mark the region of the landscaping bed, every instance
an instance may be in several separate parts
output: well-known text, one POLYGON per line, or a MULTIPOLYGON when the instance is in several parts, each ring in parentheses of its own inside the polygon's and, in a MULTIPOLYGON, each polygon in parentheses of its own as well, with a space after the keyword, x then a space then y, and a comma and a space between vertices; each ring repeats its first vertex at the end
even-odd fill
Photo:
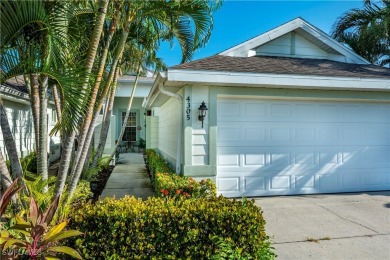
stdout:
POLYGON ((202 180, 198 182, 191 178, 178 175, 172 171, 166 161, 153 150, 146 150, 146 158, 152 181, 157 197, 151 197, 144 201, 130 196, 119 200, 112 198, 97 201, 95 204, 87 203, 77 211, 70 213, 70 227, 83 232, 84 236, 75 238, 69 241, 68 245, 78 250, 85 259, 275 259, 269 238, 265 232, 265 222, 260 208, 254 205, 254 201, 250 201, 244 198, 240 200, 230 200, 221 196, 217 197, 215 184, 210 180, 202 180))

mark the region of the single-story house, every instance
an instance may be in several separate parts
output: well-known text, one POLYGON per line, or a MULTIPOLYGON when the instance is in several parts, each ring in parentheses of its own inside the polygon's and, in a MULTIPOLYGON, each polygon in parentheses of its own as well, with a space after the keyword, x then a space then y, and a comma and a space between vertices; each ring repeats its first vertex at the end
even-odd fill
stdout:
MULTIPOLYGON (((139 77, 132 105, 125 132, 121 141, 126 147, 126 152, 138 152, 138 148, 136 146, 140 139, 146 140, 146 110, 143 106, 144 101, 148 95, 155 79, 151 73, 149 73, 144 77, 139 77)), ((112 113, 111 117, 110 126, 104 151, 105 154, 111 154, 115 146, 115 143, 119 136, 127 108, 128 103, 134 86, 135 76, 127 75, 123 75, 118 81, 112 113)), ((103 114, 99 119, 94 132, 94 144, 96 148, 99 143, 103 114)))
MULTIPOLYGON (((35 141, 35 136, 30 101, 27 88, 22 78, 20 76, 9 80, 0 86, 0 94, 3 101, 3 104, 6 111, 9 124, 14 137, 19 156, 24 157, 33 151, 34 151, 35 141)), ((58 160, 60 157, 60 139, 58 135, 56 136, 51 136, 48 143, 49 163, 58 160)), ((50 132, 57 122, 57 117, 53 100, 48 102, 47 116, 48 122, 48 131, 50 132)), ((7 161, 8 159, 8 155, 5 146, 2 132, 0 127, 0 148, 7 161)))
POLYGON ((147 117, 146 148, 154 148, 184 175, 215 180, 218 193, 230 197, 304 194, 390 190, 390 69, 372 65, 349 48, 339 43, 325 33, 301 18, 297 18, 272 30, 213 56, 172 67, 158 74, 145 104, 152 114, 147 117), (200 110, 207 112, 204 117, 200 116, 200 110))

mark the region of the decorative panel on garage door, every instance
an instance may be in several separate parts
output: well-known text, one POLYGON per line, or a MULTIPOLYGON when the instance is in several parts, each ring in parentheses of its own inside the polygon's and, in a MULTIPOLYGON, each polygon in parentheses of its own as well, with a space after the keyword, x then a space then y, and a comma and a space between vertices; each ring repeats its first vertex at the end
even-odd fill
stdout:
POLYGON ((390 105, 383 103, 364 103, 301 101, 293 101, 219 98, 218 102, 217 159, 217 185, 219 193, 229 197, 303 194, 381 190, 390 189, 390 105))

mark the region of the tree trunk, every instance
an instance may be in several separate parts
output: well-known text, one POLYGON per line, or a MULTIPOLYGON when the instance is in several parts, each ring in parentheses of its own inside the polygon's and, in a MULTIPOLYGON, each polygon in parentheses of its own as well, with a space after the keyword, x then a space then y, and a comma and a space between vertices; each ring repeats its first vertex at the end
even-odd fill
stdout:
POLYGON ((121 38, 117 46, 113 61, 111 65, 111 69, 102 93, 100 100, 96 101, 98 102, 95 113, 93 117, 85 139, 84 144, 80 144, 81 153, 79 158, 76 158, 76 163, 73 168, 71 176, 71 180, 69 190, 68 201, 69 203, 71 199, 78 183, 87 154, 90 143, 93 133, 95 123, 103 104, 104 103, 114 77, 115 71, 124 49, 127 38, 129 34, 129 30, 132 20, 133 16, 128 15, 127 20, 123 30, 121 38))
POLYGON ((91 165, 92 168, 96 167, 98 163, 98 161, 102 156, 106 142, 108 134, 108 132, 110 124, 112 111, 115 98, 115 92, 117 84, 116 84, 119 73, 119 65, 117 68, 116 75, 114 80, 115 84, 113 86, 111 90, 109 99, 108 104, 105 111, 105 116, 103 119, 99 143, 91 165))
POLYGON ((71 131, 73 132, 66 136, 66 140, 63 144, 62 152, 60 162, 55 189, 55 193, 54 197, 59 196, 63 193, 64 187, 66 182, 67 176, 69 169, 70 164, 72 155, 74 142, 75 138, 75 131, 71 131))
POLYGON ((134 84, 132 91, 131 96, 129 100, 126 112, 125 118, 124 118, 120 134, 118 138, 118 142, 116 144, 112 153, 110 157, 112 158, 114 157, 119 145, 125 131, 128 119, 132 105, 133 100, 139 77, 141 65, 140 63, 137 70, 137 74, 135 79, 134 84))
MULTIPOLYGON (((32 112, 34 128, 35 138, 35 148, 37 152, 39 149, 39 137, 40 117, 39 119, 40 111, 40 107, 39 86, 38 75, 36 74, 31 74, 30 76, 31 88, 31 92, 30 99, 32 112)), ((37 155, 38 157, 38 152, 37 155)))
MULTIPOLYGON (((42 176, 42 180, 48 180, 48 133, 47 110, 47 101, 48 79, 48 75, 41 75, 41 80, 40 85, 41 87, 39 92, 40 112, 39 116, 40 120, 39 119, 40 124, 39 129, 39 150, 37 151, 37 155, 39 154, 39 157, 37 156, 37 172, 42 176)), ((47 191, 47 187, 44 190, 45 193, 47 191)))
POLYGON ((93 152, 94 148, 94 141, 93 136, 89 146, 86 159, 83 167, 82 176, 83 176, 82 178, 86 176, 87 173, 90 166, 90 158, 93 152))
POLYGON ((57 120, 60 120, 62 115, 62 109, 61 100, 59 95, 58 88, 56 84, 54 84, 52 85, 54 101, 56 109, 57 120))
MULTIPOLYGON (((86 137, 88 133, 94 113, 94 109, 97 97, 98 92, 100 88, 101 83, 104 71, 105 71, 106 63, 109 49, 113 36, 117 26, 117 20, 120 16, 120 12, 118 10, 116 15, 111 21, 110 25, 110 29, 105 46, 102 54, 98 72, 96 76, 96 79, 94 87, 92 90, 86 113, 86 116, 83 123, 80 134, 79 133, 78 139, 80 150, 79 148, 76 154, 75 161, 76 163, 80 160, 83 149, 85 142, 86 137)), ((75 172, 74 168, 70 177, 73 178, 75 172)))
POLYGON ((3 187, 5 189, 11 185, 13 181, 11 177, 7 167, 6 164, 5 160, 2 153, 1 148, 0 151, 0 172, 1 184, 3 187))
MULTIPOLYGON (((107 9, 109 1, 107 0, 100 0, 99 3, 98 13, 96 17, 94 28, 90 43, 88 49, 86 60, 85 69, 86 67, 86 73, 91 73, 96 56, 97 51, 99 44, 105 21, 107 9)), ((61 156, 60 169, 58 175, 62 179, 58 180, 57 179, 58 185, 56 183, 56 194, 62 194, 63 189, 70 164, 72 155, 72 151, 74 144, 76 132, 73 130, 68 135, 67 139, 66 144, 63 149, 65 153, 61 156)), ((89 76, 87 76, 84 84, 81 91, 85 91, 87 85, 89 80, 89 76)))
POLYGON ((14 178, 15 179, 19 177, 22 177, 23 173, 22 167, 17 153, 17 149, 15 141, 11 131, 10 127, 5 108, 4 108, 2 100, 0 96, 0 119, 1 123, 0 123, 2 131, 3 137, 3 138, 8 155, 11 162, 11 171, 14 178))

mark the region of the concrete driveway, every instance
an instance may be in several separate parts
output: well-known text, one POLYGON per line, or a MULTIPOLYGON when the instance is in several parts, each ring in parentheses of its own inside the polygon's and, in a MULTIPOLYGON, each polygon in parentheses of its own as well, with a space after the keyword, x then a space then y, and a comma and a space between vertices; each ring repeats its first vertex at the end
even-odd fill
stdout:
POLYGON ((382 192, 353 193, 345 194, 334 194, 256 198, 256 205, 262 208, 264 217, 267 223, 266 228, 267 234, 273 238, 274 246, 279 259, 373 259, 390 260, 390 191, 382 192))

